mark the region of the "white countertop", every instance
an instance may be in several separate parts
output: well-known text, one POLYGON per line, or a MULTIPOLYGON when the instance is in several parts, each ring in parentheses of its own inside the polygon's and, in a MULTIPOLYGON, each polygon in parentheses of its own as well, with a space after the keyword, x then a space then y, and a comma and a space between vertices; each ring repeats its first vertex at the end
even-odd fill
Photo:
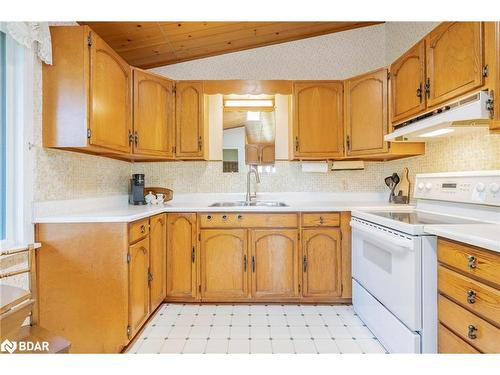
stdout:
POLYGON ((174 196, 174 200, 160 206, 156 205, 134 206, 127 204, 127 196, 117 196, 105 198, 86 199, 67 201, 59 201, 43 202, 35 204, 33 223, 71 223, 94 222, 131 222, 146 217, 165 212, 300 212, 350 211, 355 210, 389 210, 407 209, 409 205, 399 205, 391 204, 386 201, 387 194, 375 193, 262 193, 258 195, 258 200, 267 201, 280 201, 286 203, 288 207, 209 207, 213 202, 244 200, 244 194, 181 194, 174 196))
POLYGON ((428 225, 424 227, 424 231, 427 233, 476 246, 498 252, 500 252, 500 224, 479 223, 477 224, 457 224, 435 225, 428 225))

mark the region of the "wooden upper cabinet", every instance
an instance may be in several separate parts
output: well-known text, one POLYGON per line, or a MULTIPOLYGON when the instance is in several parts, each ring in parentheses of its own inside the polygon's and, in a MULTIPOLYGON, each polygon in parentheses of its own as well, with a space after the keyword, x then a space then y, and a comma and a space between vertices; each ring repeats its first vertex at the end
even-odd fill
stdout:
POLYGON ((201 253, 201 298, 215 300, 229 300, 246 299, 249 297, 248 288, 248 274, 249 268, 248 264, 247 243, 247 230, 243 229, 211 229, 207 230, 201 230, 200 255, 201 253))
POLYGON ((426 58, 428 95, 427 100, 427 106, 431 107, 466 93, 483 85, 483 26, 481 22, 443 22, 426 36, 426 58))
POLYGON ((196 218, 196 214, 188 213, 181 213, 177 214, 167 214, 167 267, 166 271, 167 279, 167 298, 174 299, 188 300, 197 298, 197 274, 196 270, 197 248, 196 231, 197 233, 196 218))
POLYGON ((129 338, 132 338, 149 316, 150 309, 148 275, 149 263, 149 238, 145 238, 129 247, 128 261, 129 271, 129 325, 130 331, 129 338))
POLYGON ((170 158, 174 156, 175 133, 174 96, 173 92, 174 82, 165 78, 138 69, 134 69, 134 112, 133 116, 134 124, 134 145, 133 149, 135 154, 155 156, 162 156, 170 158))
POLYGON ((318 229, 304 229, 302 232, 302 258, 303 296, 315 298, 328 298, 341 296, 341 276, 342 272, 341 267, 341 253, 340 228, 320 228, 318 229))
POLYGON ((295 229, 283 229, 279 230, 269 229, 264 229, 260 230, 252 230, 250 243, 251 249, 250 270, 251 268, 251 283, 252 297, 255 299, 286 299, 298 297, 298 231, 295 229))
POLYGON ((425 92, 425 40, 422 40, 390 65, 391 103, 391 122, 396 123, 400 122, 426 109, 425 92))
POLYGON ((127 63, 117 54, 97 35, 85 26, 58 26, 50 28, 52 43, 53 65, 43 64, 43 147, 62 148, 93 153, 126 154, 130 153, 129 134, 132 129, 131 108, 131 70, 127 63))
POLYGON ((166 296, 166 223, 166 214, 159 214, 150 218, 150 232, 149 236, 150 240, 150 310, 153 311, 163 302, 166 296))
POLYGON ((205 143, 204 140, 204 110, 203 85, 202 81, 181 81, 176 83, 176 157, 180 158, 197 159, 203 159, 205 143))
POLYGON ((90 64, 90 93, 91 97, 90 128, 91 132, 89 142, 93 145, 125 152, 130 152, 129 135, 132 129, 131 122, 131 67, 99 37, 91 31, 90 64))
POLYGON ((346 109, 345 117, 346 125, 346 133, 347 156, 373 154, 386 152, 388 148, 388 143, 384 141, 384 136, 388 131, 388 117, 387 102, 388 98, 387 81, 387 69, 380 69, 380 70, 352 78, 346 81, 345 91, 346 109))
POLYGON ((293 86, 293 104, 294 108, 293 125, 293 157, 299 159, 325 159, 343 156, 343 82, 331 81, 308 81, 306 82, 295 82, 293 86))

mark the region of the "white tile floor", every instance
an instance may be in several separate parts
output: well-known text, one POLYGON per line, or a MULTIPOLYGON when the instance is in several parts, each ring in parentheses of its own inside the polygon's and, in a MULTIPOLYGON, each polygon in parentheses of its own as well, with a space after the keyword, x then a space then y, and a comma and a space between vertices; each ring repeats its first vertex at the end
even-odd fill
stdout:
POLYGON ((357 316, 351 305, 223 305, 163 304, 127 353, 220 353, 297 353, 386 353, 385 349, 357 316))

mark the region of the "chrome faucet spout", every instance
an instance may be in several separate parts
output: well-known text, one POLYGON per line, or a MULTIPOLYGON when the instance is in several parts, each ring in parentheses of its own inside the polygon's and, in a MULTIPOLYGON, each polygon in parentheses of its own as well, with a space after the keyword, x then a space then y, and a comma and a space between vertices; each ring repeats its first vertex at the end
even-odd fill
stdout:
POLYGON ((261 182, 260 181, 260 177, 258 172, 255 166, 249 166, 247 174, 247 186, 246 199, 246 203, 250 203, 254 199, 256 199, 257 195, 257 189, 256 185, 261 182), (254 193, 251 193, 251 174, 255 174, 255 180, 256 184, 255 185, 255 189, 254 193))

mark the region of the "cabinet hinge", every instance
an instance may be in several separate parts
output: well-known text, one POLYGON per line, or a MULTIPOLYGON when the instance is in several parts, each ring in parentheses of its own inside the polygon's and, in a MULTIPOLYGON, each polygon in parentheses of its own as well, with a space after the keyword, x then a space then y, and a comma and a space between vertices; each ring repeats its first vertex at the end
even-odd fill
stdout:
POLYGON ((148 284, 152 284, 151 283, 153 279, 153 276, 149 268, 148 269, 148 284))
POLYGON ((126 329, 127 335, 130 340, 131 332, 131 327, 129 324, 126 329))
POLYGON ((300 230, 298 233, 298 239, 300 242, 300 236, 301 238, 300 234, 300 230))
POLYGON ((482 76, 484 77, 488 77, 489 75, 489 66, 487 63, 484 67, 483 65, 482 72, 482 76))
POLYGON ((131 257, 130 253, 127 253, 127 263, 130 263, 131 261, 131 257))
POLYGON ((91 47, 92 45, 92 36, 89 34, 87 37, 87 43, 88 47, 91 47))
POLYGON ((175 95, 176 93, 176 85, 173 85, 172 91, 175 95))
POLYGON ((387 72, 387 80, 390 80, 391 76, 391 73, 389 72, 387 72))
POLYGON ((92 132, 90 128, 88 128, 87 131, 87 138, 90 139, 91 138, 91 134, 92 132))
POLYGON ((198 240, 201 241, 201 233, 198 233, 198 240))
POLYGON ((201 294, 201 284, 199 284, 198 289, 198 290, 201 294))
POLYGON ((340 231, 340 240, 342 241, 343 238, 342 231, 340 231))
POLYGON ((172 153, 175 154, 176 152, 176 146, 172 146, 172 153))
POLYGON ((299 283, 298 288, 298 292, 301 293, 301 286, 299 283))

